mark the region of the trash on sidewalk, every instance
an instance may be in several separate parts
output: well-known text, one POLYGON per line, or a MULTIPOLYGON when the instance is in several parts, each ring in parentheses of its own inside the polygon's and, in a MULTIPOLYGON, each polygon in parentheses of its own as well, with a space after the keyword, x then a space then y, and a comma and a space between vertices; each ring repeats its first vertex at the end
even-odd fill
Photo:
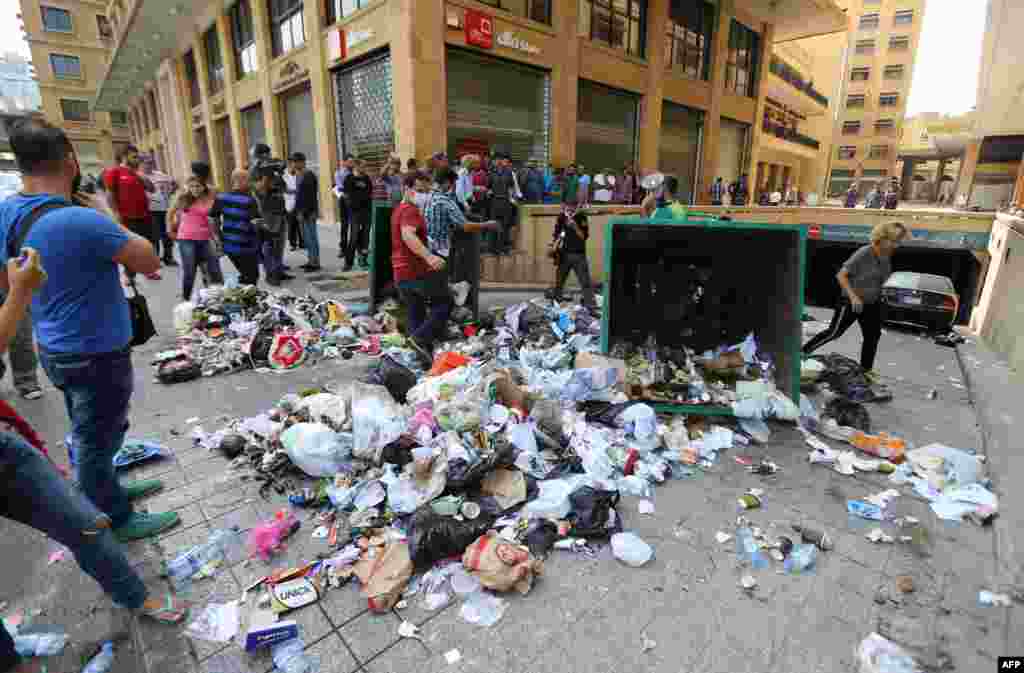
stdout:
POLYGON ((890 544, 895 542, 895 538, 885 533, 879 528, 875 528, 865 535, 865 538, 869 541, 877 544, 881 543, 890 544))
POLYGON ((412 639, 421 639, 419 632, 420 629, 414 624, 408 621, 403 620, 400 624, 398 630, 398 634, 401 638, 412 639))
POLYGON ((114 465, 116 469, 120 469, 143 462, 158 458, 164 458, 172 453, 167 447, 145 440, 126 438, 121 449, 114 455, 114 465))
POLYGON ((81 673, 107 673, 112 669, 114 658, 114 645, 112 641, 105 641, 101 646, 100 651, 93 657, 89 661, 82 670, 81 673))
POLYGON ((302 523, 292 514, 280 509, 275 515, 275 518, 253 527, 248 536, 248 547, 250 555, 254 557, 258 556, 264 560, 268 560, 272 554, 279 552, 282 548, 285 541, 300 529, 302 523))
POLYGON ((444 654, 445 659, 448 665, 453 665, 461 661, 462 657, 460 651, 457 649, 452 649, 444 654))
POLYGON ((236 601, 230 601, 226 603, 209 603, 188 625, 183 632, 187 636, 211 642, 228 643, 238 634, 240 623, 240 615, 239 606, 236 601))
POLYGON ((882 508, 874 504, 859 500, 849 500, 847 503, 847 509, 850 514, 866 519, 880 521, 884 519, 882 508))
POLYGON ((827 552, 834 548, 834 544, 830 536, 825 532, 798 524, 792 524, 791 526, 794 531, 800 534, 803 542, 816 546, 819 550, 827 552))
POLYGON ((1009 607, 1012 603, 1010 596, 1008 594, 996 593, 989 590, 981 590, 979 593, 979 604, 984 606, 1001 607, 1009 607))
POLYGON ((525 596, 533 586, 534 576, 543 573, 543 563, 533 558, 527 547, 507 542, 492 532, 482 536, 467 548, 462 558, 463 566, 478 579, 483 587, 500 592, 505 592, 514 589, 525 596))
POLYGON ((226 562, 241 560, 244 546, 241 532, 236 529, 220 529, 212 532, 205 543, 190 548, 165 561, 163 565, 164 572, 176 592, 183 593, 190 587, 193 581, 212 576, 226 562))
POLYGON ((481 589, 470 593, 463 603, 460 614, 467 623, 485 627, 492 626, 501 620, 507 608, 508 602, 501 598, 481 589))
POLYGON ((271 646, 271 654, 276 670, 282 673, 317 673, 320 668, 320 658, 305 652, 305 643, 301 637, 296 637, 271 646))
POLYGON ((18 655, 24 657, 46 657, 55 656, 61 653, 67 645, 68 639, 68 634, 59 627, 32 626, 24 628, 17 628, 11 635, 14 641, 14 648, 18 655))
POLYGON ((876 633, 871 633, 860 643, 855 652, 859 666, 858 673, 923 673, 923 670, 909 653, 898 645, 876 633))
POLYGON ((654 552, 650 546, 634 533, 625 532, 613 535, 611 539, 612 554, 621 562, 632 567, 640 567, 646 564, 653 558, 654 552))

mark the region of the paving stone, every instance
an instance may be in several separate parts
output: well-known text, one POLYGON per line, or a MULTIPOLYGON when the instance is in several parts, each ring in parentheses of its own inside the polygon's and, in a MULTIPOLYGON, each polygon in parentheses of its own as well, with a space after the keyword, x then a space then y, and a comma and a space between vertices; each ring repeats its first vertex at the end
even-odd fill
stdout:
POLYGON ((400 621, 393 613, 378 614, 367 612, 343 625, 338 631, 342 636, 351 649, 357 660, 361 663, 369 661, 399 640, 398 629, 400 621))

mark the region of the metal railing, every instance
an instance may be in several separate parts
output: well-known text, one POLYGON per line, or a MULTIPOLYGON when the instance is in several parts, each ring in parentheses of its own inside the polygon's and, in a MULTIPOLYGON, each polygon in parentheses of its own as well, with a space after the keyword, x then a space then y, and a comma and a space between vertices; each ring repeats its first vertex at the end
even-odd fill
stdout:
POLYGON ((770 72, 771 72, 801 91, 823 106, 828 107, 829 103, 829 99, 814 88, 812 83, 805 80, 799 72, 791 66, 774 56, 770 63, 770 72))
POLYGON ((762 127, 764 132, 772 135, 784 140, 802 145, 816 150, 820 148, 820 143, 818 140, 800 133, 792 129, 776 123, 764 121, 762 127))

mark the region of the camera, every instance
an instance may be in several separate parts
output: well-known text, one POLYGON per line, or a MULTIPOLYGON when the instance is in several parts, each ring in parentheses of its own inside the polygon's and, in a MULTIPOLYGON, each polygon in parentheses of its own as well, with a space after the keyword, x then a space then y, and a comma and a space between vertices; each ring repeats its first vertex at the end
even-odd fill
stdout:
POLYGON ((258 178, 269 177, 273 178, 282 176, 287 166, 286 162, 281 159, 272 157, 271 148, 265 144, 261 143, 254 146, 251 151, 251 157, 252 175, 258 178))

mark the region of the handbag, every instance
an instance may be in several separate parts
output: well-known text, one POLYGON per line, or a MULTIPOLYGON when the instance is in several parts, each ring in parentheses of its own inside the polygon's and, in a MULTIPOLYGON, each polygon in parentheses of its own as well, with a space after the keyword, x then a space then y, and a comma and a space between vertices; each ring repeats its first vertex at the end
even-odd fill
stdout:
POLYGON ((152 337, 158 334, 151 316, 146 299, 138 290, 133 276, 129 280, 129 284, 133 292, 133 296, 127 298, 129 306, 132 329, 132 335, 131 346, 141 346, 148 342, 152 337))

